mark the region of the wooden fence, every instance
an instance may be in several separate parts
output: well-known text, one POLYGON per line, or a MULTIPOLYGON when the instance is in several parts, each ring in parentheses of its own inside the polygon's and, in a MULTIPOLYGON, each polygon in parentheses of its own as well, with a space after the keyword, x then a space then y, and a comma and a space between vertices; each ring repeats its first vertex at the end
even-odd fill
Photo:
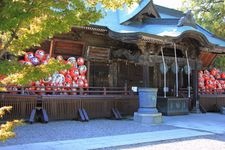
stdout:
POLYGON ((13 110, 10 114, 6 115, 4 119, 8 120, 9 119, 22 118, 27 120, 32 110, 38 106, 46 110, 49 120, 60 120, 77 119, 79 118, 78 111, 79 108, 84 108, 86 111, 90 119, 95 118, 109 118, 113 116, 112 112, 112 108, 117 108, 122 115, 132 115, 138 108, 138 97, 132 91, 125 87, 92 87, 85 89, 80 88, 72 89, 64 89, 67 87, 51 87, 52 90, 45 91, 41 90, 31 90, 31 87, 5 87, 10 90, 1 93, 0 96, 0 106, 4 106, 8 105, 13 106, 13 110), (57 88, 57 91, 53 90, 57 88), (11 90, 12 89, 18 89, 16 90, 11 90))
POLYGON ((5 106, 12 106, 12 110, 4 116, 3 120, 19 119, 23 118, 27 118, 29 117, 32 110, 32 109, 36 107, 37 103, 37 97, 32 95, 33 96, 29 95, 24 96, 22 95, 18 95, 4 94, 0 94, 0 107, 5 106))

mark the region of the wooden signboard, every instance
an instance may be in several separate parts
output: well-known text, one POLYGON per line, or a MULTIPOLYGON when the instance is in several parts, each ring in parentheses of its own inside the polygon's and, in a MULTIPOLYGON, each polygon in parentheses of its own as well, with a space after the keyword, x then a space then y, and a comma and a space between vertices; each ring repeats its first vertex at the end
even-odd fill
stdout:
POLYGON ((68 40, 54 39, 52 46, 53 44, 53 54, 55 55, 72 56, 82 56, 83 52, 84 44, 83 42, 68 40))
POLYGON ((110 54, 110 50, 109 48, 97 47, 92 46, 88 46, 87 55, 86 53, 87 57, 87 58, 91 59, 100 60, 109 60, 110 54))

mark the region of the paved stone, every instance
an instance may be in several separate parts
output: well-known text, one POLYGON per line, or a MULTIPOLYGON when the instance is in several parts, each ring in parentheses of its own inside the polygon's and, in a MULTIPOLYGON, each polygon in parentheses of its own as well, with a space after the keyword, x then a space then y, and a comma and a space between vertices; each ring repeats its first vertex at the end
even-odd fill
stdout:
POLYGON ((192 130, 184 129, 177 129, 173 130, 160 131, 150 132, 139 133, 111 136, 107 136, 94 138, 90 138, 73 140, 59 141, 38 143, 28 144, 9 146, 0 148, 2 150, 25 150, 29 149, 34 150, 63 150, 61 149, 69 150, 73 150, 94 149, 108 147, 118 146, 125 145, 142 143, 149 142, 161 141, 166 140, 182 138, 190 137, 207 135, 211 135, 212 133, 196 131, 192 130))
POLYGON ((162 150, 224 150, 225 148, 225 142, 223 141, 216 140, 212 139, 204 139, 200 138, 202 139, 194 139, 182 141, 177 141, 165 143, 155 144, 151 144, 143 146, 137 146, 126 148, 112 148, 115 150, 115 149, 126 150, 162 150))
POLYGON ((204 114, 191 114, 183 116, 172 116, 164 117, 164 125, 169 125, 177 127, 185 128, 190 129, 194 129, 204 131, 206 131, 219 134, 224 133, 225 133, 225 115, 217 113, 208 113, 204 114))

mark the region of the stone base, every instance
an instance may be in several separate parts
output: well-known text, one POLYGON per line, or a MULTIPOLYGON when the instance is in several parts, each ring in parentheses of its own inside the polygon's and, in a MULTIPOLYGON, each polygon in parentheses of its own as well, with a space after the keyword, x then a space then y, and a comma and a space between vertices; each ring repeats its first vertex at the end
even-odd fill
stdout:
POLYGON ((189 103, 189 99, 187 98, 168 97, 164 98, 166 97, 158 97, 157 100, 157 108, 159 111, 160 112, 164 115, 170 116, 177 115, 185 115, 189 114, 189 109, 188 105, 189 103))
POLYGON ((198 113, 196 114, 202 113, 199 108, 194 107, 191 111, 191 113, 198 113))
POLYGON ((163 122, 162 115, 161 113, 147 114, 135 112, 134 115, 134 121, 147 124, 159 124, 163 122))
POLYGON ((221 107, 220 110, 221 113, 225 115, 225 107, 221 107))

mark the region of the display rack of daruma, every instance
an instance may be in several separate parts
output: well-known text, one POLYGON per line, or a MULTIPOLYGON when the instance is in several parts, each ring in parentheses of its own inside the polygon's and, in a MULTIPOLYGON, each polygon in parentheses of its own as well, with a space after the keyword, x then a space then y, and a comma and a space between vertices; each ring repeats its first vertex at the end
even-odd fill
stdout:
MULTIPOLYGON (((86 76, 87 72, 87 68, 85 64, 84 58, 80 57, 76 58, 77 57, 70 57, 66 60, 60 55, 59 55, 54 59, 56 59, 63 64, 71 64, 71 68, 67 70, 63 70, 55 72, 54 74, 46 78, 39 81, 32 82, 31 85, 30 90, 39 90, 47 92, 53 90, 52 86, 53 87, 57 87, 53 89, 57 92, 64 91, 64 92, 59 94, 75 94, 73 93, 67 93, 66 91, 76 90, 76 88, 87 88, 89 87, 88 82, 86 76)), ((50 58, 49 54, 45 54, 45 50, 36 50, 35 54, 32 52, 28 52, 24 55, 24 59, 19 61, 21 64, 28 65, 35 67, 42 64, 47 64, 50 58)))
POLYGON ((214 68, 210 70, 203 70, 199 71, 198 76, 198 87, 200 91, 205 92, 209 94, 212 94, 214 92, 223 92, 225 89, 225 72, 223 72, 216 68, 214 68))

